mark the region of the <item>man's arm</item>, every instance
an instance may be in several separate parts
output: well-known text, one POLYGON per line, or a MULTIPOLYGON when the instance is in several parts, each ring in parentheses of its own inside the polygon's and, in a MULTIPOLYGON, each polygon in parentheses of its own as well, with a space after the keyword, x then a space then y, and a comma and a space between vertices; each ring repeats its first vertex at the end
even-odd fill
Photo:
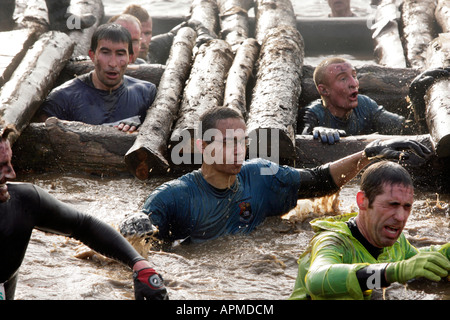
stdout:
POLYGON ((125 264, 132 268, 134 272, 135 293, 136 299, 141 299, 145 298, 154 299, 167 299, 167 291, 164 286, 162 278, 151 266, 118 231, 100 220, 92 216, 84 214, 67 205, 53 197, 42 189, 35 187, 38 193, 40 200, 39 216, 37 220, 36 228, 41 230, 75 238, 101 254, 125 264))

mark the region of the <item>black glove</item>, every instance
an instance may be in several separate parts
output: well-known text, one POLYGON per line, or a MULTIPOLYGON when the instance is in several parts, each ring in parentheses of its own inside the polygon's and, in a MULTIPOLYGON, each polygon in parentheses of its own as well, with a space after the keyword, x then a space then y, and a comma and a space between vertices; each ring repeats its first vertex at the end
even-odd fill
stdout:
POLYGON ((348 135, 346 133, 344 130, 340 130, 332 128, 322 127, 314 127, 312 131, 312 132, 314 139, 320 139, 322 143, 327 143, 331 145, 335 143, 340 141, 340 137, 344 137, 348 135))
POLYGON ((418 142, 413 140, 400 138, 395 138, 397 139, 392 139, 383 141, 379 140, 376 140, 370 143, 365 147, 364 152, 369 160, 376 158, 382 158, 392 160, 406 160, 410 157, 410 153, 408 151, 413 153, 424 159, 431 155, 431 151, 427 147, 422 144, 418 142))
POLYGON ((144 268, 133 273, 135 296, 135 300, 169 300, 168 294, 166 289, 164 285, 163 278, 152 268, 144 268))
POLYGON ((157 232, 156 227, 152 225, 149 218, 147 214, 141 213, 137 213, 139 214, 134 214, 122 221, 119 226, 119 230, 122 235, 126 237, 128 236, 132 236, 149 237, 157 232))
POLYGON ((414 108, 418 113, 419 117, 423 118, 425 113, 425 104, 424 97, 426 92, 433 83, 437 80, 441 78, 446 78, 450 77, 450 67, 445 68, 439 68, 427 70, 418 75, 411 83, 409 89, 409 96, 412 104, 414 108))

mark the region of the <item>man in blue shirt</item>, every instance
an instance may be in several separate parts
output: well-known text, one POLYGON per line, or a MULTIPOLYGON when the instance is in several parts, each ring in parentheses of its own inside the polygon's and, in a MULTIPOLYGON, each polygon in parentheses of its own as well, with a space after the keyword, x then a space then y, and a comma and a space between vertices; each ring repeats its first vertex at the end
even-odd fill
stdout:
POLYGON ((95 68, 92 72, 69 81, 54 89, 43 103, 42 110, 44 115, 40 120, 44 120, 48 117, 56 117, 62 120, 77 121, 95 125, 102 124, 117 125, 119 130, 133 132, 144 120, 147 110, 154 101, 156 94, 156 86, 149 82, 136 79, 125 75, 125 71, 134 54, 131 36, 127 29, 117 24, 104 24, 97 29, 92 38, 89 55, 94 64, 95 68))
POLYGON ((401 134, 404 127, 405 118, 401 116, 387 111, 370 98, 364 95, 359 95, 359 84, 354 67, 344 59, 338 58, 324 59, 316 68, 313 77, 321 99, 313 102, 303 110, 299 120, 299 126, 301 134, 313 134, 316 138, 320 138, 322 142, 332 144, 339 140, 340 136, 368 134, 377 132, 381 134, 401 134))
POLYGON ((225 107, 216 107, 202 115, 200 119, 200 136, 196 141, 196 146, 202 153, 203 158, 201 168, 162 185, 152 192, 146 201, 140 214, 133 215, 124 220, 119 227, 122 234, 147 236, 157 230, 156 236, 166 242, 170 243, 176 240, 188 240, 192 242, 201 242, 229 234, 245 234, 251 232, 269 216, 282 215, 297 205, 297 199, 321 196, 337 192, 339 188, 354 177, 374 157, 382 157, 398 160, 402 150, 412 150, 424 158, 430 151, 422 145, 414 141, 406 140, 373 141, 362 151, 335 162, 323 165, 313 169, 298 169, 279 165, 263 159, 244 161, 248 139, 245 122, 240 113, 225 107))

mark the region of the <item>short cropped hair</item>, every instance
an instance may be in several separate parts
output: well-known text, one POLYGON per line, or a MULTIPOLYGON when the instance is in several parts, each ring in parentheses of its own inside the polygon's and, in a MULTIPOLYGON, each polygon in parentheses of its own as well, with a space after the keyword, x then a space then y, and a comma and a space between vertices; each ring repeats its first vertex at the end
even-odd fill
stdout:
POLYGON ((237 111, 231 108, 227 107, 219 106, 220 107, 215 107, 203 113, 200 117, 200 122, 199 126, 201 126, 197 132, 197 133, 202 135, 196 138, 202 139, 204 136, 206 131, 210 129, 216 129, 217 121, 232 118, 240 119, 245 121, 242 115, 237 111))
POLYGON ((95 52, 97 48, 99 40, 108 40, 116 43, 121 42, 128 43, 128 50, 129 54, 133 54, 133 48, 131 35, 128 30, 124 27, 118 24, 114 23, 107 23, 99 26, 94 33, 91 39, 91 44, 90 49, 95 52))
POLYGON ((377 196, 383 193, 383 184, 394 185, 402 185, 406 187, 413 187, 413 182, 411 177, 407 170, 399 164, 391 161, 382 161, 371 165, 366 169, 361 178, 360 185, 360 190, 364 192, 366 197, 369 199, 369 208, 377 196))
POLYGON ((148 13, 148 11, 139 5, 132 4, 127 7, 123 13, 125 14, 129 14, 136 17, 141 23, 149 21, 151 17, 150 16, 148 13))
POLYGON ((329 65, 348 62, 348 61, 342 58, 338 57, 333 57, 335 58, 324 59, 326 60, 321 61, 315 69, 313 76, 313 78, 314 82, 317 88, 319 84, 328 84, 326 83, 325 82, 326 74, 326 70, 329 65))

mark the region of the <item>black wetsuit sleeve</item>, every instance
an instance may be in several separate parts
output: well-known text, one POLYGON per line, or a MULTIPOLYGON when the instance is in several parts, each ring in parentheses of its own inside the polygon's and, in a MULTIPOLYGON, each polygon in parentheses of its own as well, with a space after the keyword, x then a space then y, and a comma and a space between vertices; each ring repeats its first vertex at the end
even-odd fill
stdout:
POLYGON ((310 169, 299 169, 300 175, 301 183, 298 194, 298 198, 304 198, 319 197, 333 194, 340 190, 334 181, 333 177, 331 176, 329 164, 324 165, 310 169))
POLYGON ((35 187, 39 195, 40 202, 36 224, 36 228, 43 231, 75 238, 99 253, 111 258, 119 261, 131 267, 137 262, 144 259, 120 233, 107 224, 96 218, 90 215, 82 213, 55 198, 43 190, 38 187, 35 187))

